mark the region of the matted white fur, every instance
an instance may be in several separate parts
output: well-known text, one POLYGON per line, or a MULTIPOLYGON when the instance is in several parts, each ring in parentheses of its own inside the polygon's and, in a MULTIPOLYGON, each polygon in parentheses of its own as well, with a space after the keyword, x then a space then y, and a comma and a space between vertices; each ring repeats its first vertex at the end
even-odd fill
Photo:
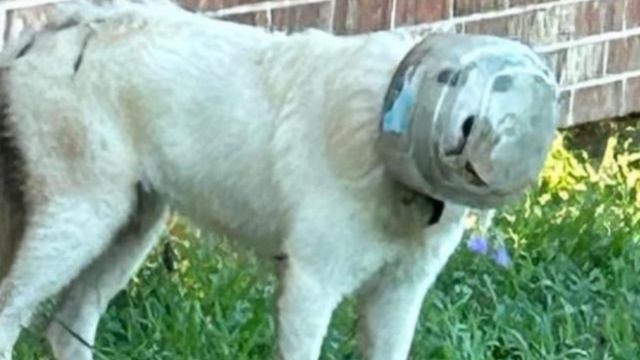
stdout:
MULTIPOLYGON (((465 209, 448 203, 438 224, 426 227, 430 206, 420 201, 406 201, 408 192, 387 178, 375 147, 383 99, 395 68, 415 42, 392 32, 341 38, 313 30, 288 37, 240 25, 207 19, 168 5, 116 5, 107 9, 81 8, 64 16, 79 21, 76 25, 35 35, 34 43, 22 57, 5 63, 4 86, 8 93, 13 134, 25 158, 29 225, 11 270, 0 286, 0 359, 8 360, 20 329, 38 303, 66 288, 58 317, 85 340, 93 343, 98 319, 110 297, 123 286, 157 237, 162 211, 151 211, 144 229, 113 238, 130 216, 141 217, 135 206, 137 183, 157 193, 160 199, 206 229, 222 233, 248 245, 267 258, 281 258, 282 293, 278 301, 279 353, 283 359, 317 359, 333 308, 347 295, 357 294, 363 318, 363 350, 369 359, 390 360, 407 358, 418 313, 424 295, 461 239, 465 209)), ((91 360, 90 350, 54 324, 48 334, 58 359, 91 360)))

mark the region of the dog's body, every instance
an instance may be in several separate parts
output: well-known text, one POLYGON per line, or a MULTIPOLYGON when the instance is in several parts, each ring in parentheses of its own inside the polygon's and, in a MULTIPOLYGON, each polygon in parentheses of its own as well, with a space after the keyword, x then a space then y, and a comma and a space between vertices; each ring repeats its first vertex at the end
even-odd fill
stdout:
MULTIPOLYGON (((427 226, 432 209, 430 201, 417 197, 389 179, 375 150, 383 99, 395 68, 415 41, 390 33, 344 38, 313 31, 289 37, 230 23, 209 20, 168 6, 122 5, 100 15, 100 11, 67 26, 38 33, 31 44, 16 50, 0 72, 8 136, 21 159, 16 166, 0 169, 20 169, 23 187, 17 190, 7 178, 16 174, 2 173, 1 207, 25 208, 13 230, 3 223, 1 251, 12 254, 11 269, 0 286, 0 359, 8 360, 20 328, 40 301, 65 289, 57 318, 90 343, 94 340, 96 324, 109 299, 122 288, 161 232, 166 206, 171 206, 206 229, 220 232, 249 245, 259 253, 281 262, 282 293, 279 302, 279 352, 285 359, 316 359, 332 311, 344 296, 357 292, 363 316, 363 347, 368 359, 405 359, 409 352, 412 334, 424 294, 461 239, 464 207, 447 204, 438 223, 427 226)), ((91 359, 91 352, 58 324, 53 324, 48 334, 58 359, 91 359)))

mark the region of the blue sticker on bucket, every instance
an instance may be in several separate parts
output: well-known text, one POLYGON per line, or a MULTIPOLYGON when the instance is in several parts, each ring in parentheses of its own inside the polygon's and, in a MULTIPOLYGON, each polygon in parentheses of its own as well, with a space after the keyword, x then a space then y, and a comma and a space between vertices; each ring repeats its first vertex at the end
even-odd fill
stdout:
POLYGON ((415 102, 415 97, 409 87, 410 86, 404 86, 402 90, 394 102, 392 108, 384 115, 383 122, 383 130, 389 132, 393 132, 402 134, 406 132, 408 123, 408 116, 415 102))

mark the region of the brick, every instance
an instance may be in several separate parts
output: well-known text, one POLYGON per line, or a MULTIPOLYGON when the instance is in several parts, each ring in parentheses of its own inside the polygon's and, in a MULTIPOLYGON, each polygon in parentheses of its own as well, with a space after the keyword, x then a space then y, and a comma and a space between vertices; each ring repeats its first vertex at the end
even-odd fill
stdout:
POLYGON ((392 0, 336 0, 334 23, 334 31, 339 34, 352 34, 387 29, 390 27, 390 20, 392 0))
MULTIPOLYGON (((625 13, 625 0, 593 0, 582 3, 578 3, 552 7, 544 11, 546 17, 562 19, 569 33, 575 34, 572 38, 576 38, 605 32, 622 30, 625 13)), ((535 4, 550 2, 552 0, 511 0, 510 6, 525 6, 535 4)), ((640 6, 640 0, 627 0, 635 2, 640 6)), ((640 8, 638 11, 640 21, 640 8)))
POLYGON ((570 40, 573 29, 571 22, 566 20, 565 16, 558 14, 551 14, 546 11, 532 11, 522 14, 509 15, 502 17, 475 21, 465 24, 465 32, 472 33, 489 34, 517 38, 527 43, 534 44, 547 44, 570 40))
POLYGON ((538 4, 551 2, 557 0, 510 0, 509 4, 511 8, 512 7, 518 7, 530 5, 534 4, 538 4))
POLYGON ((566 60, 560 75, 560 84, 564 86, 574 84, 583 81, 602 77, 604 70, 605 42, 572 47, 566 50, 566 60))
POLYGON ((624 1, 618 0, 603 0, 598 2, 594 1, 573 5, 576 9, 575 15, 573 21, 575 25, 575 37, 580 37, 614 31, 620 31, 623 27, 624 11, 625 6, 624 1))
POLYGON ((507 0, 455 0, 454 5, 454 16, 461 16, 468 15, 481 12, 504 9, 507 7, 507 0))
POLYGON ((266 27, 270 26, 269 18, 269 14, 265 11, 261 11, 259 12, 251 12, 247 13, 230 15, 222 18, 222 19, 244 24, 253 26, 266 27))
POLYGON ((605 0, 601 2, 576 3, 562 6, 557 6, 547 9, 533 10, 520 14, 511 15, 493 19, 488 19, 471 22, 466 27, 468 33, 488 33, 497 35, 515 37, 532 44, 550 44, 572 40, 606 32, 621 30, 624 10, 624 2, 617 0, 605 0))
POLYGON ((192 10, 217 10, 224 7, 224 1, 223 0, 212 2, 214 1, 198 0, 179 0, 179 4, 185 8, 192 10))
POLYGON ((573 124, 580 124, 604 119, 622 115, 623 111, 623 83, 620 81, 614 83, 585 88, 576 90, 574 97, 573 114, 573 124))
POLYGON ((498 36, 509 36, 511 32, 511 25, 514 21, 515 16, 508 16, 492 19, 487 19, 469 22, 464 24, 464 32, 471 34, 490 34, 498 36))
POLYGON ((450 1, 454 0, 431 0, 427 1, 421 0, 396 0, 395 19, 395 26, 413 25, 421 23, 427 23, 447 18, 449 15, 450 1))
POLYGON ((627 28, 634 28, 640 26, 640 0, 628 0, 627 9, 627 28))
POLYGON ((511 27, 513 35, 526 41, 533 44, 547 44, 570 40, 574 29, 572 24, 575 13, 575 8, 571 7, 564 11, 560 11, 558 7, 550 10, 538 10, 523 14, 519 19, 519 22, 514 23, 511 27))
POLYGON ((255 3, 261 2, 264 0, 179 0, 178 2, 183 6, 187 8, 192 10, 205 11, 213 11, 240 5, 250 4, 255 3))
POLYGON ((286 30, 290 32, 299 31, 308 28, 316 28, 324 30, 330 30, 331 18, 331 4, 328 2, 324 3, 320 3, 303 5, 277 9, 272 10, 272 29, 279 30, 286 30))
POLYGON ((626 72, 627 71, 640 70, 640 36, 635 36, 611 41, 609 47, 609 57, 607 71, 610 74, 626 72))
POLYGON ((624 115, 632 113, 636 113, 640 112, 640 78, 632 78, 627 80, 626 92, 625 97, 625 104, 624 115))
POLYGON ((581 38, 611 31, 618 31, 622 29, 622 21, 624 10, 624 5, 622 1, 605 0, 601 2, 587 2, 554 7, 546 10, 537 10, 526 13, 522 16, 520 24, 512 25, 514 34, 532 43, 539 44, 547 44, 581 38))
POLYGON ((620 31, 624 29, 625 24, 625 17, 627 14, 628 8, 627 10, 623 1, 607 0, 609 1, 607 7, 606 13, 606 17, 607 21, 604 26, 603 32, 616 31, 620 31))
POLYGON ((568 53, 567 49, 562 49, 545 55, 554 71, 556 79, 559 82, 563 75, 567 62, 567 53, 568 53))

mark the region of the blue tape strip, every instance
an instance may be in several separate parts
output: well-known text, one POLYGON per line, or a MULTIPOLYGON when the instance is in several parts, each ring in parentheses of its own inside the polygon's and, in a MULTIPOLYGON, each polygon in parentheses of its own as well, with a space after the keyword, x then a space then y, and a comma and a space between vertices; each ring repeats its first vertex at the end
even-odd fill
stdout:
POLYGON ((415 97, 410 89, 406 86, 405 86, 393 104, 392 108, 384 115, 383 122, 383 130, 387 132, 404 133, 407 131, 408 120, 408 116, 415 103, 415 97))

